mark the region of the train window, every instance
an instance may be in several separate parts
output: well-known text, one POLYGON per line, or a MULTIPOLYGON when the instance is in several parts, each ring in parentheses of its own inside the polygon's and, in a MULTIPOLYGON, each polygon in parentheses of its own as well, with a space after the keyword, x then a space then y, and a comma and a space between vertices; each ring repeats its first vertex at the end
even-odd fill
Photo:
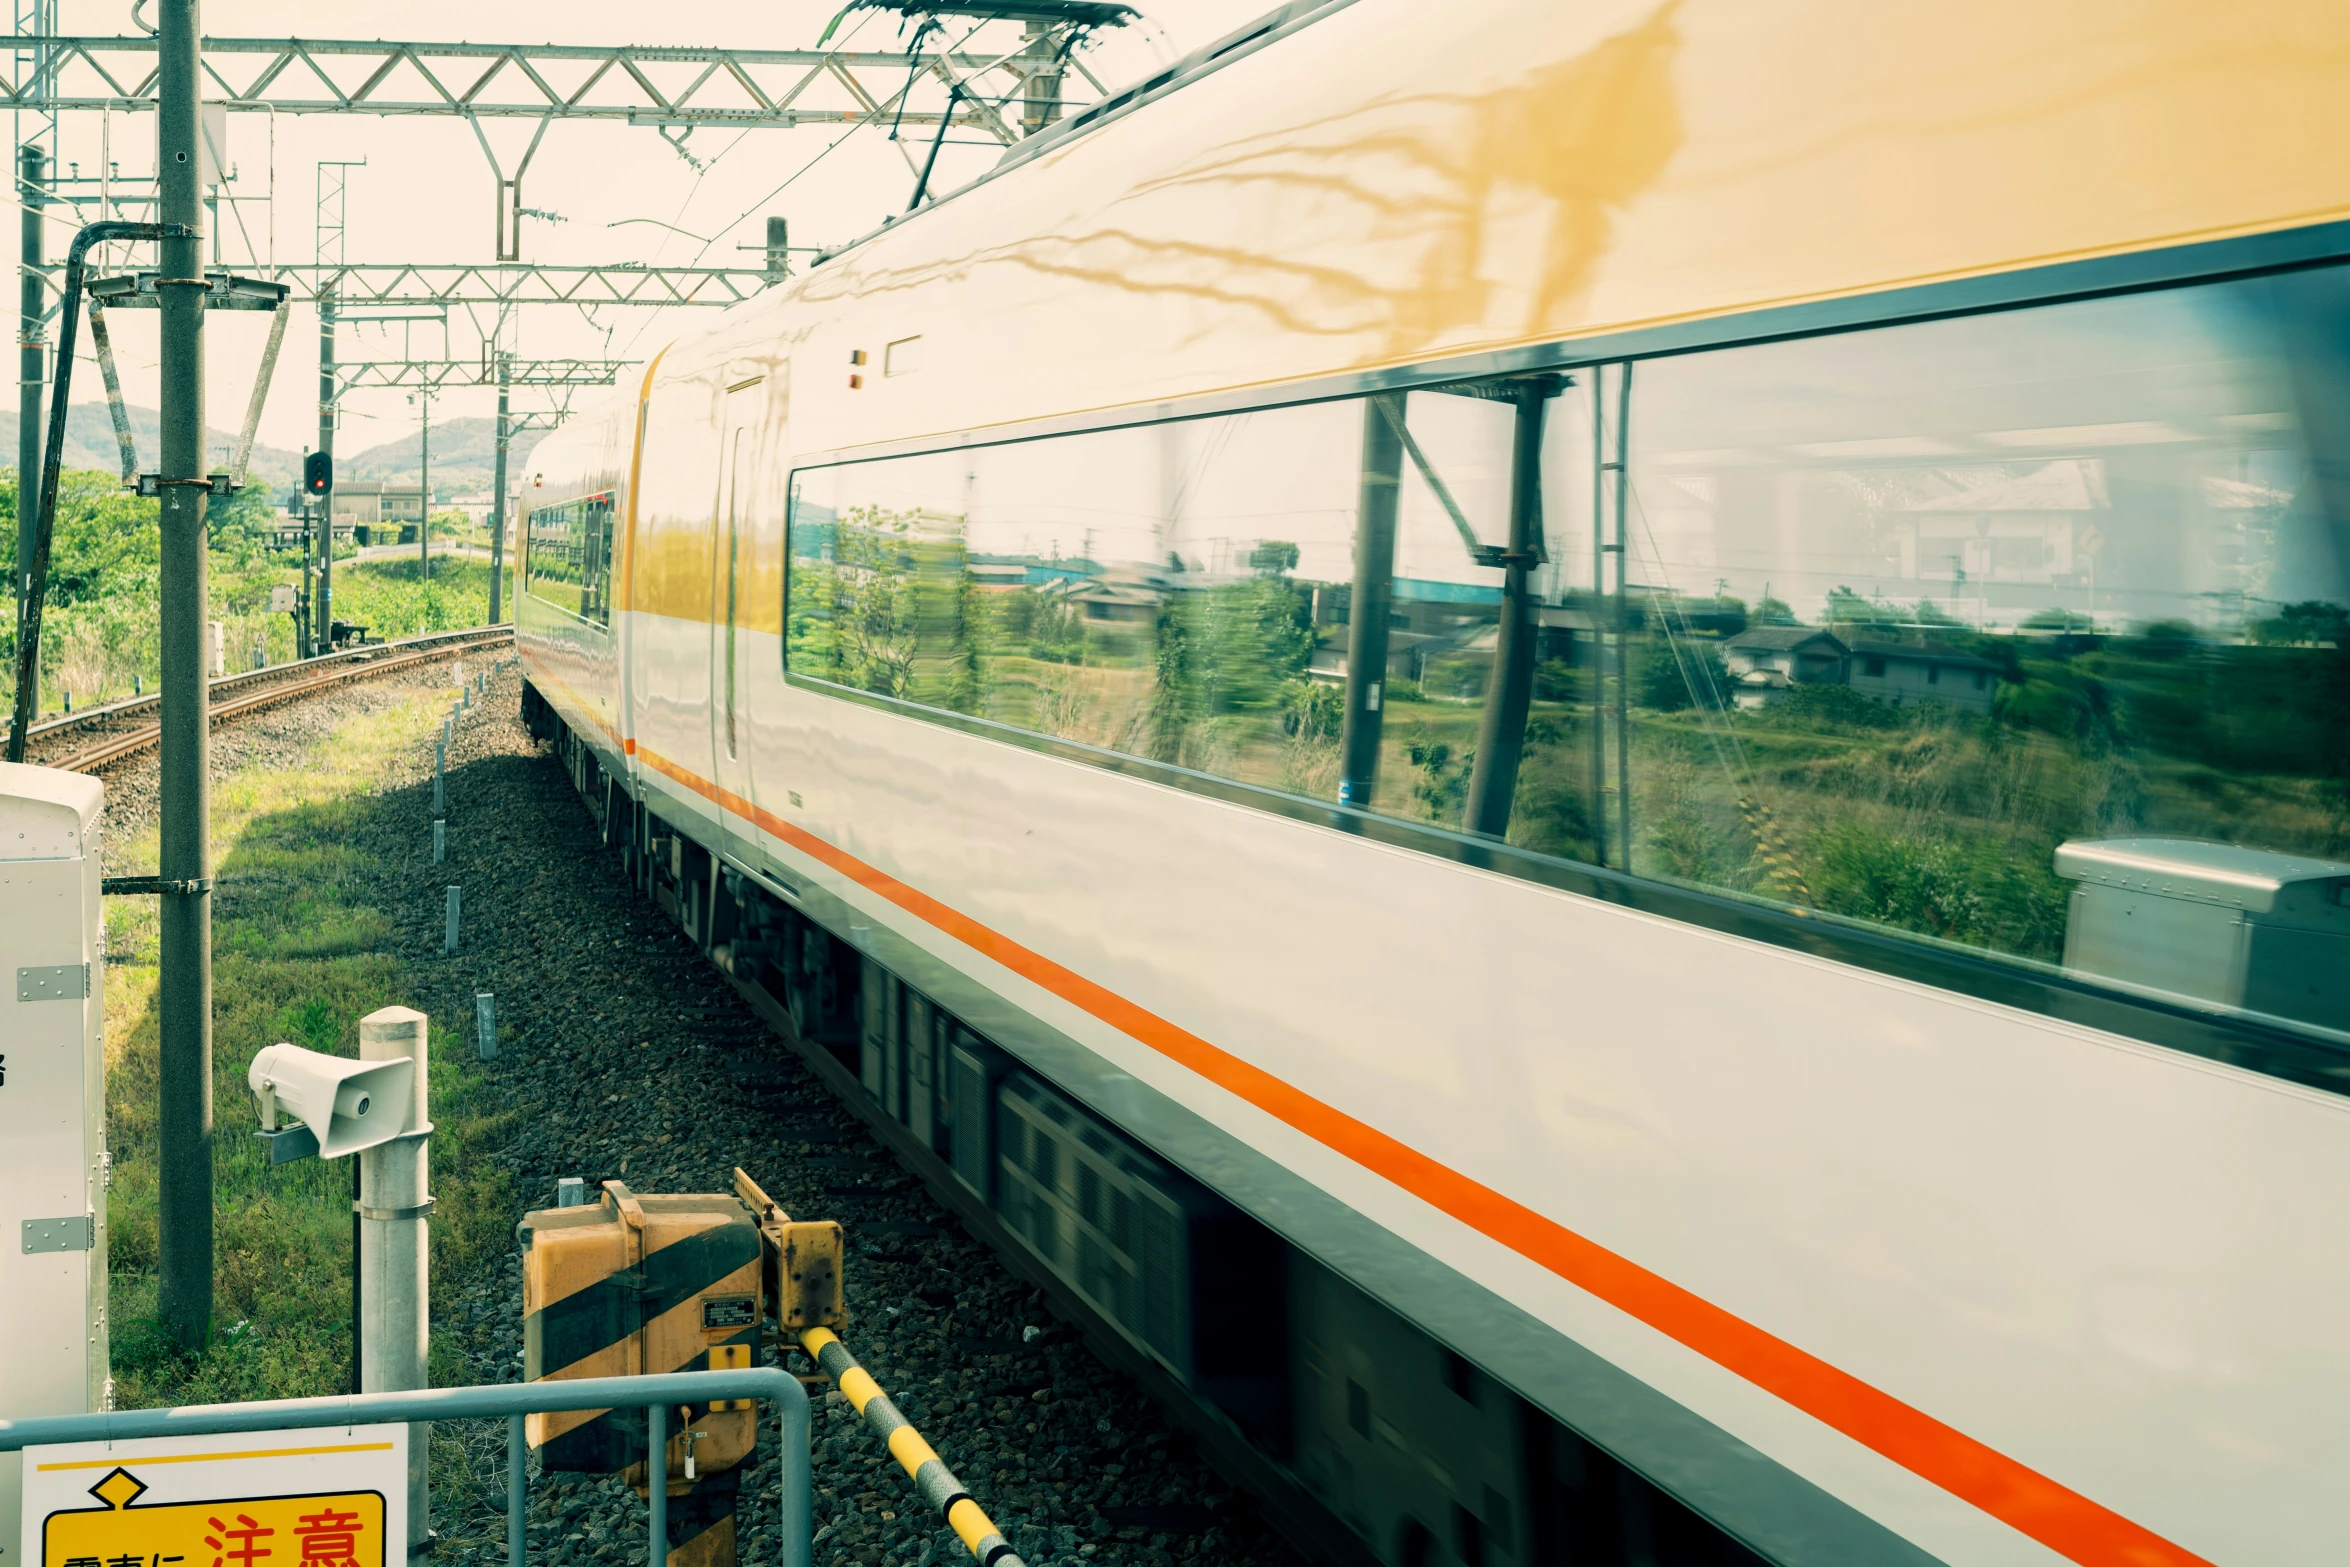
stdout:
POLYGON ((2312 272, 1728 351, 1638 366, 1631 403, 1625 703, 1612 682, 1600 716, 1629 755, 1629 796, 1615 803, 1634 872, 1751 894, 1972 947, 2338 1027, 2350 1027, 2342 986, 2263 982, 2264 968, 2350 960, 2350 927, 2292 891, 2350 856, 2350 277, 2312 272), (2198 975, 2145 963, 2146 942, 2234 947, 2242 924, 2250 962, 2198 975), (2125 894, 2106 866, 2135 863, 2176 896, 2125 894), (2137 897, 2130 941, 2106 939, 2102 903, 2137 897))
POLYGON ((2256 279, 803 471, 793 479, 786 651, 791 676, 1210 779, 1372 814, 1450 854, 1481 837, 1526 852, 1499 866, 1594 865, 1720 900, 1801 911, 1810 930, 1845 922, 2217 1006, 2350 1031, 2350 946, 2350 919, 2331 893, 2350 873, 2350 280, 2331 269, 2256 279))
MULTIPOLYGON (((801 472, 793 497, 788 652, 792 672, 1228 779, 1324 800, 1340 799, 1357 514, 1367 492, 1385 507, 1389 571, 1375 584, 1389 700, 1474 705, 1495 636, 1501 594, 1485 556, 1506 544, 1513 410, 1506 397, 1432 394, 1324 404, 801 472), (1387 469, 1364 479, 1365 450, 1388 453, 1387 469)), ((1411 816, 1447 787, 1441 760, 1416 773, 1403 761, 1421 728, 1392 728, 1386 744, 1399 763, 1378 786, 1383 807, 1411 816)))
POLYGON ((529 512, 524 567, 526 589, 532 597, 596 625, 609 625, 611 556, 615 494, 606 491, 551 505, 536 506, 529 512))

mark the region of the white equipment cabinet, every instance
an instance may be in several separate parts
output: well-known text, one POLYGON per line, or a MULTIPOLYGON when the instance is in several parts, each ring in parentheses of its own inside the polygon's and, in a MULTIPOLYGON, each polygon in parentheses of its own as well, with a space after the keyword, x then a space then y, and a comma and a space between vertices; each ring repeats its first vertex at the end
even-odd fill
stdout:
POLYGON ((2350 1032, 2350 863, 2178 838, 2127 838, 2062 844, 2055 853, 2056 874, 2077 884, 2070 896, 2065 961, 2071 969, 2175 994, 2350 1032))
MULTIPOLYGON (((93 1412, 110 1402, 106 1258, 100 815, 104 791, 95 779, 36 767, 0 763, 0 1332, 0 1418, 93 1412)), ((0 1463, 0 1564, 12 1564, 19 1537, 20 1467, 0 1463)))

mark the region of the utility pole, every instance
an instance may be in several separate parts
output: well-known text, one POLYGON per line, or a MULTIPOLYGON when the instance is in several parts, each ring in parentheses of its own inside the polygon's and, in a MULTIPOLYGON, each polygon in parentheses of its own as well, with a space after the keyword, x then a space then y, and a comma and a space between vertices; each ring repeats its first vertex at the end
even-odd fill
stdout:
POLYGON ((332 652, 332 576, 334 476, 332 472, 339 386, 336 365, 336 334, 340 292, 348 280, 344 274, 348 169, 365 164, 365 160, 323 160, 317 165, 314 198, 316 297, 320 326, 319 451, 327 457, 328 486, 317 499, 320 515, 320 547, 313 647, 318 654, 332 652))
POLYGON ((328 458, 329 479, 326 491, 314 498, 319 517, 316 603, 314 607, 313 649, 320 654, 332 651, 333 480, 332 472, 337 386, 336 357, 336 299, 331 283, 321 286, 318 307, 319 331, 319 425, 318 450, 328 458))
POLYGON ((18 194, 21 205, 20 372, 18 467, 18 563, 13 595, 20 637, 25 619, 25 597, 35 551, 43 439, 42 397, 46 370, 44 327, 45 302, 41 268, 43 255, 41 196, 45 181, 45 155, 37 145, 27 144, 19 148, 18 194))
POLYGON ((161 220, 182 236, 161 240, 159 278, 161 324, 160 863, 160 1112, 159 1316, 166 1335, 193 1350, 209 1341, 213 1296, 212 1037, 206 609, 208 481, 204 478, 204 284, 198 150, 199 0, 159 0, 157 138, 161 220))
POLYGON ((429 461, 429 444, 430 426, 429 403, 430 391, 426 389, 419 392, 418 399, 421 414, 420 437, 420 487, 419 506, 420 582, 429 581, 430 470, 429 461))
POLYGON ((506 499, 511 431, 509 405, 509 357, 499 352, 496 356, 498 392, 495 444, 488 624, 496 625, 502 622, 503 545, 507 523, 506 499))

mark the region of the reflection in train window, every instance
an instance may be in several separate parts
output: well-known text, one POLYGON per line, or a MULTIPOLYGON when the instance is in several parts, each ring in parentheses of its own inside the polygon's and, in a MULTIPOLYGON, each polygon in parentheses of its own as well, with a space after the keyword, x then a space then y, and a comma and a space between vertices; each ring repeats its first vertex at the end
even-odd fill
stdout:
POLYGON ((1639 365, 1631 405, 1627 716, 1610 697, 1608 720, 1630 752, 1631 793, 1616 824, 1634 872, 1747 893, 2190 996, 2350 1028, 2350 984, 2317 972, 2350 973, 2350 925, 2324 904, 2350 870, 2350 472, 2350 286, 2330 271, 1984 316, 1639 365), (2133 897, 2139 938, 2176 927, 2227 958, 2194 976, 2139 961, 2145 943, 2100 937, 2105 901, 2133 897), (2308 963, 2306 984, 2281 983, 2276 966, 2308 963))
MULTIPOLYGON (((1357 515, 1366 505, 1383 517, 1388 570, 1371 582, 1380 675, 1355 717, 1356 787, 1398 815, 1442 815, 1445 766, 1417 769, 1412 752, 1459 752, 1440 737, 1457 713, 1472 712, 1493 655, 1503 575, 1483 562, 1509 542, 1510 461, 1517 411, 1506 385, 1496 395, 1432 394, 1322 404, 802 472, 794 490, 789 660, 793 672, 1248 783, 1335 802, 1343 790, 1357 515), (1425 689, 1430 722, 1381 720, 1425 689)), ((1558 468, 1571 470, 1581 457, 1568 419, 1555 419, 1558 468)), ((1565 388, 1543 377, 1531 382, 1537 420, 1565 388)), ((1558 505, 1554 525, 1574 525, 1577 507, 1558 505)))
POLYGON ((611 549, 614 495, 609 490, 554 505, 534 507, 529 515, 524 569, 526 589, 533 597, 597 625, 609 624, 611 549))
POLYGON ((1672 883, 2343 1029, 2349 1020, 2350 873, 2350 286, 2326 271, 812 470, 795 476, 788 613, 791 674, 1214 777, 1672 883), (2234 954, 2186 972, 2133 957, 2114 932, 2153 924, 2176 946, 2234 954))

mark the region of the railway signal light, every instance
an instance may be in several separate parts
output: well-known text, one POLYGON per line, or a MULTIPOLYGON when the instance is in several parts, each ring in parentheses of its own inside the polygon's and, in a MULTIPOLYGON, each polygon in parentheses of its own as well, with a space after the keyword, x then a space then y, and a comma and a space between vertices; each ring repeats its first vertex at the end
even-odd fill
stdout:
POLYGON ((326 495, 332 488, 332 455, 325 452, 312 452, 306 456, 304 464, 304 494, 315 497, 326 495))

